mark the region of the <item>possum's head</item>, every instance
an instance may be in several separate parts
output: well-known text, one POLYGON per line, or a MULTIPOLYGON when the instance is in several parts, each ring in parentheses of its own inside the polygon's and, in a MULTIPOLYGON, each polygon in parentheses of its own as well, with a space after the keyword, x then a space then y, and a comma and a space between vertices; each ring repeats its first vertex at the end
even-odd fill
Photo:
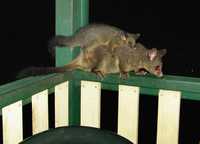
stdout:
POLYGON ((167 52, 167 50, 165 49, 158 50, 155 48, 154 48, 147 50, 147 51, 145 55, 146 57, 144 63, 144 68, 150 73, 157 76, 158 77, 162 77, 163 75, 162 69, 163 65, 162 58, 167 52))
POLYGON ((131 47, 135 47, 136 43, 136 42, 141 35, 140 33, 132 34, 134 33, 128 33, 123 31, 123 32, 120 33, 120 36, 123 41, 131 47))

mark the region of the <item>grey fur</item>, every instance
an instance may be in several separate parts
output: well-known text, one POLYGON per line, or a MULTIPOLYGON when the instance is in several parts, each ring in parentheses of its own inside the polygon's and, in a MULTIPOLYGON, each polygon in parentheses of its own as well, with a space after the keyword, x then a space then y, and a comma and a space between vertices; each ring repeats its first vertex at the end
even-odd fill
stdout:
POLYGON ((55 55, 55 46, 59 46, 61 47, 65 46, 71 48, 77 47, 78 46, 88 51, 101 45, 109 45, 110 42, 115 43, 121 45, 121 43, 126 43, 132 46, 134 46, 136 42, 136 41, 140 36, 140 34, 139 33, 135 34, 126 32, 116 27, 104 24, 90 24, 86 26, 81 28, 78 31, 77 30, 73 36, 67 36, 59 35, 52 39, 49 43, 49 51, 53 54, 51 55, 55 55))

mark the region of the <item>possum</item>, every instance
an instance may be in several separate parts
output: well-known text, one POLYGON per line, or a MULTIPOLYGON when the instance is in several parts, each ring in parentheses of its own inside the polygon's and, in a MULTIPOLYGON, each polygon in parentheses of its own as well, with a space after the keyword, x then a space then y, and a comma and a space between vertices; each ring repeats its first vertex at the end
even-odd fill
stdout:
MULTIPOLYGON (((144 45, 140 43, 136 43, 136 45, 133 50, 129 45, 124 45, 114 49, 115 50, 111 52, 111 48, 104 48, 104 54, 100 55, 101 59, 98 64, 93 70, 93 72, 96 72, 98 76, 103 77, 107 74, 112 73, 120 73, 120 77, 123 79, 127 79, 128 77, 128 73, 131 71, 135 72, 136 75, 144 75, 148 72, 158 77, 163 77, 162 67, 163 67, 162 57, 167 53, 167 49, 163 49, 159 50, 155 48, 147 49, 144 45)), ((103 51, 99 49, 98 55, 103 51)))
POLYGON ((123 79, 127 79, 128 77, 128 72, 132 71, 136 73, 137 74, 146 74, 144 70, 158 77, 162 77, 163 76, 162 69, 163 65, 162 61, 162 57, 166 54, 166 49, 159 50, 155 48, 149 49, 148 49, 143 45, 141 43, 137 43, 135 47, 135 48, 130 47, 130 45, 125 45, 114 48, 114 50, 108 46, 104 45, 98 46, 97 48, 93 49, 88 53, 86 55, 82 50, 80 53, 77 57, 68 64, 62 67, 33 67, 26 69, 22 71, 23 75, 42 75, 52 73, 62 73, 71 71, 76 69, 80 69, 84 71, 91 72, 95 73, 98 77, 103 78, 108 74, 115 73, 120 73, 120 77, 123 79))
POLYGON ((101 45, 109 45, 110 42, 114 43, 112 44, 119 45, 128 44, 131 46, 129 47, 134 47, 138 38, 140 37, 140 34, 138 33, 135 34, 126 32, 114 26, 103 24, 90 24, 86 26, 81 28, 77 31, 76 31, 74 35, 70 36, 66 36, 60 35, 55 36, 49 43, 49 50, 50 52, 54 57, 55 53, 55 46, 61 46, 58 48, 66 47, 64 46, 71 48, 78 47, 78 46, 82 49, 87 52, 94 49, 101 45))

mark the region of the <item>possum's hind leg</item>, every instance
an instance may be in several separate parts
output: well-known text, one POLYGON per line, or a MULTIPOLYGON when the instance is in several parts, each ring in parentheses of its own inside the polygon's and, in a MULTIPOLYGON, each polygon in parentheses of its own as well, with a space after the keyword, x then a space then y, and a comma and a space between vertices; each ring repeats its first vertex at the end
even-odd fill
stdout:
POLYGON ((128 79, 129 75, 129 71, 125 64, 121 63, 119 65, 120 74, 120 78, 126 80, 124 79, 128 79))
POLYGON ((107 69, 107 64, 109 61, 110 60, 106 59, 106 56, 102 56, 104 57, 101 57, 101 59, 99 59, 98 63, 94 69, 91 71, 94 72, 97 76, 98 78, 103 79, 104 79, 106 74, 107 74, 108 68, 107 69))
POLYGON ((105 54, 99 61, 97 65, 93 70, 93 72, 97 74, 97 76, 101 78, 102 80, 106 75, 107 74, 115 73, 119 72, 118 68, 118 64, 116 64, 116 62, 115 58, 114 58, 110 55, 109 54, 105 54))

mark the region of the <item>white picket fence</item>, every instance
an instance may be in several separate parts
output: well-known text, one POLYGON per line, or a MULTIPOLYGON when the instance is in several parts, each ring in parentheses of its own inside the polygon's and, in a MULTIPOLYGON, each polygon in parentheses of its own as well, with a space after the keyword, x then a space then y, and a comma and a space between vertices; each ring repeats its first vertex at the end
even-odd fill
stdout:
MULTIPOLYGON (((181 96, 181 92, 175 91, 163 90, 159 90, 158 97, 158 106, 157 139, 157 144, 178 144, 179 122, 180 108, 181 96)), ((140 88, 135 86, 119 85, 118 89, 119 93, 118 114, 118 134, 119 134, 127 138, 135 144, 139 143, 138 142, 138 130, 139 108, 140 88)), ((81 81, 81 125, 84 126, 100 127, 101 86, 100 82, 85 81, 81 81)), ((7 106, 2 109, 3 125, 3 144, 17 144, 23 140, 23 132, 22 101, 17 102, 7 106)), ((45 90, 32 96, 32 133, 36 134, 43 131, 48 130, 48 90, 45 90)), ((55 126, 58 127, 63 126, 67 126, 69 122, 68 115, 68 81, 55 86, 55 126)))

